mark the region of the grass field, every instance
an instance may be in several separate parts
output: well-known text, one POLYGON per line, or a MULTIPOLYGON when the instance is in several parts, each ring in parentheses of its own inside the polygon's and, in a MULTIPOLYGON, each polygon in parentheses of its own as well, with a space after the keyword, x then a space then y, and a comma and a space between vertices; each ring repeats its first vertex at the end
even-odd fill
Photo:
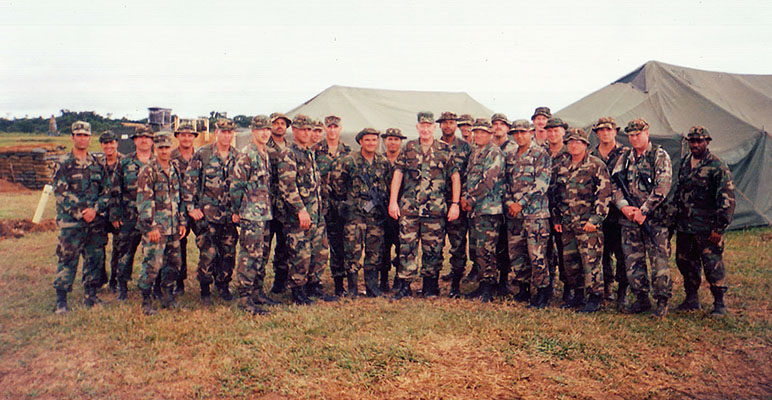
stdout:
MULTIPOLYGON (((552 306, 545 310, 531 310, 509 301, 487 304, 464 300, 409 300, 392 303, 385 299, 363 299, 303 307, 285 305, 273 308, 269 316, 251 317, 215 297, 215 306, 206 309, 198 303, 196 278, 188 278, 188 289, 178 310, 165 310, 150 318, 141 314, 135 282, 131 282, 129 302, 118 305, 113 294, 100 294, 106 303, 89 311, 82 306, 83 289, 78 281, 70 298, 72 312, 64 316, 53 315, 56 232, 34 233, 21 238, 0 241, 0 398, 113 398, 120 399, 197 398, 292 399, 301 398, 356 399, 407 398, 485 399, 536 398, 675 399, 772 398, 772 247, 770 228, 728 233, 725 258, 730 288, 727 299, 731 315, 721 320, 708 317, 710 294, 704 284, 700 293, 705 311, 686 313, 671 312, 664 320, 654 320, 650 315, 624 316, 608 305, 597 315, 581 315, 552 306)), ((30 218, 38 199, 38 193, 0 193, 1 219, 30 218)), ((683 299, 681 276, 673 266, 675 306, 683 299)), ((189 262, 194 265, 198 255, 191 242, 189 262)), ((49 204, 45 217, 53 217, 53 204, 49 204)), ((138 274, 139 256, 133 274, 138 274)))

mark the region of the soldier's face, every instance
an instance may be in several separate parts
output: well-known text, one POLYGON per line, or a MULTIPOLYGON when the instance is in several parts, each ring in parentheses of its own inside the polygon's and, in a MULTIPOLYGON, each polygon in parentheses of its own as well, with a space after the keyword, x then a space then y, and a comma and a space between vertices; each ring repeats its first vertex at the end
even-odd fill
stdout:
POLYGON ((398 152, 400 149, 402 141, 403 140, 397 137, 390 136, 385 138, 384 139, 384 144, 387 152, 392 153, 398 152))
POLYGON ((461 132, 462 136, 465 140, 470 141, 472 140, 472 131, 471 126, 467 125, 462 125, 458 127, 461 132))
POLYGON ((234 130, 217 130, 217 145, 222 148, 226 148, 231 144, 234 134, 234 130))
POLYGON ((519 147, 529 147, 532 139, 532 131, 515 131, 512 136, 514 140, 519 147))
POLYGON ((267 144, 271 134, 271 130, 266 128, 267 129, 252 129, 252 135, 254 139, 254 140, 263 145, 267 144))
POLYGON ((565 134, 565 129, 562 127, 552 127, 545 130, 547 131, 546 140, 551 144, 556 144, 562 142, 565 134))
POLYGON ((153 139, 147 136, 134 137, 134 141, 136 149, 141 152, 148 152, 152 150, 153 144, 153 139))
POLYGON ((311 133, 311 139, 312 143, 316 143, 320 141, 323 137, 324 133, 322 129, 320 128, 314 128, 311 133))
POLYGON ((492 121, 492 125, 493 135, 500 139, 506 136, 509 129, 509 127, 505 122, 500 120, 492 121))
POLYGON ((177 135, 177 138, 179 142, 179 147, 183 149, 188 149, 192 147, 196 136, 192 133, 182 132, 177 135))
POLYGON ((443 120, 440 124, 441 132, 442 130, 443 135, 448 136, 452 135, 455 133, 457 126, 457 122, 454 120, 443 120))
POLYGON ((297 127, 292 127, 292 131, 295 141, 299 144, 304 146, 308 144, 310 137, 308 130, 308 129, 297 127))
POLYGON ((614 142, 617 131, 614 129, 607 127, 603 127, 595 131, 601 144, 610 144, 614 142))
POLYGON ((481 129, 477 129, 473 131, 475 144, 481 147, 487 145, 491 140, 492 134, 489 132, 481 129))
POLYGON ((700 159, 706 154, 710 140, 704 139, 690 138, 692 139, 688 139, 688 143, 690 151, 694 158, 700 159))
POLYGON ((341 126, 340 126, 336 124, 330 124, 325 127, 325 131, 327 139, 327 140, 334 141, 338 139, 340 135, 341 130, 341 126))
POLYGON ((110 157, 114 156, 117 152, 118 142, 115 140, 114 140, 104 143, 100 143, 102 149, 105 156, 110 157))
POLYGON ((285 135, 287 127, 287 123, 286 122, 283 118, 280 118, 272 122, 271 132, 273 135, 281 137, 285 135))
POLYGON ((159 161, 163 163, 169 162, 171 158, 172 149, 171 146, 157 146, 156 149, 156 156, 159 161))
POLYGON ((538 115, 534 117, 532 121, 535 128, 539 130, 544 130, 545 127, 548 120, 547 116, 542 115, 538 115))
POLYGON ((428 140, 433 138, 433 134, 436 128, 436 124, 427 122, 417 123, 416 127, 418 131, 420 139, 424 140, 428 140))
POLYGON ((568 141, 567 145, 567 149, 570 154, 575 157, 584 156, 586 150, 588 146, 587 144, 580 140, 573 139, 568 141))
POLYGON ((632 134, 632 133, 627 135, 633 148, 639 151, 643 151, 648 145, 649 139, 649 134, 648 129, 643 131, 632 134))
POLYGON ((363 153, 369 155, 374 154, 377 148, 378 142, 378 136, 374 135, 364 135, 360 140, 360 145, 363 153))
POLYGON ((91 135, 82 133, 72 134, 73 147, 78 150, 82 151, 87 149, 89 145, 91 139, 91 135))

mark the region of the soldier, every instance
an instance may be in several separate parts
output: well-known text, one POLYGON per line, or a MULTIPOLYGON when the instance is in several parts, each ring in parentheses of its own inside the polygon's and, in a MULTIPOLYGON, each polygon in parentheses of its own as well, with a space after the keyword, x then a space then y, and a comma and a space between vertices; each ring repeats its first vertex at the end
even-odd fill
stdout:
POLYGON ((279 304, 266 296, 263 289, 267 256, 264 252, 265 238, 268 233, 268 224, 272 217, 270 191, 271 167, 266 150, 266 145, 270 137, 271 125, 267 116, 259 115, 251 120, 252 139, 234 165, 231 174, 232 178, 230 192, 234 221, 241 225, 240 244, 236 274, 239 305, 245 311, 254 315, 268 313, 260 305, 274 305, 279 304))
POLYGON ((582 129, 572 128, 564 138, 570 160, 553 166, 553 175, 550 187, 550 206, 552 210, 552 222, 556 231, 561 234, 563 245, 566 280, 574 295, 563 307, 578 309, 582 312, 591 313, 598 311, 603 297, 602 267, 601 262, 603 239, 601 224, 607 215, 611 192, 609 174, 603 161, 589 154, 587 150, 589 143, 588 136, 582 129), (585 305, 585 290, 589 296, 585 305))
POLYGON ((447 144, 434 139, 433 134, 436 127, 433 114, 429 112, 419 112, 416 125, 420 139, 409 141, 399 155, 395 164, 390 190, 389 213, 392 218, 399 220, 400 230, 400 253, 402 269, 399 274, 402 284, 392 299, 399 300, 412 294, 410 283, 418 275, 417 250, 420 241, 423 253, 422 265, 423 293, 427 298, 439 295, 438 275, 442 265, 442 250, 445 232, 445 222, 457 219, 459 211, 460 177, 451 149, 447 144), (445 196, 449 183, 452 188, 451 204, 448 208, 445 196))
POLYGON ((312 147, 321 178, 322 198, 322 211, 327 229, 327 239, 329 243, 330 262, 330 270, 333 277, 335 288, 334 292, 337 297, 345 294, 343 281, 346 276, 344 238, 344 217, 339 212, 340 203, 329 196, 330 188, 329 176, 336 162, 351 152, 351 147, 340 141, 341 123, 340 117, 330 115, 325 118, 325 128, 326 134, 325 139, 312 147))
POLYGON ((387 180, 390 174, 391 166, 384 155, 376 153, 380 132, 371 128, 365 128, 357 134, 356 139, 361 147, 360 152, 352 152, 338 161, 330 177, 330 183, 332 187, 333 197, 340 200, 341 216, 345 216, 345 255, 348 285, 348 293, 352 298, 358 295, 357 279, 359 270, 362 266, 360 260, 364 251, 364 272, 366 295, 370 297, 382 296, 382 292, 378 286, 378 269, 382 264, 382 256, 384 244, 384 221, 387 216, 387 193, 390 181, 387 180))
MULTIPOLYGON (((482 302, 492 302, 492 289, 496 280, 496 246, 501 229, 503 208, 502 199, 504 183, 501 177, 504 167, 504 158, 503 153, 497 145, 491 141, 491 124, 485 119, 477 119, 473 127, 475 147, 469 161, 466 177, 462 192, 461 203, 462 208, 469 213, 470 220, 469 227, 470 241, 474 242, 474 257, 480 267, 481 278, 478 289, 479 297, 482 302)), ((451 291, 459 292, 460 274, 454 274, 451 291)))
MULTIPOLYGON (((172 153, 172 161, 179 172, 183 181, 189 163, 195 152, 194 141, 198 136, 198 132, 192 124, 188 123, 181 123, 175 131, 174 135, 178 140, 178 146, 172 153)), ((191 217, 186 214, 186 226, 188 227, 185 234, 180 240, 180 246, 181 250, 180 255, 181 260, 180 269, 174 291, 176 295, 180 295, 184 294, 185 282, 187 278, 187 251, 188 237, 191 231, 190 227, 194 224, 191 217)))
POLYGON ((218 290, 220 298, 225 301, 232 300, 229 285, 234 267, 238 234, 230 200, 231 171, 240 154, 231 144, 235 128, 234 122, 229 119, 221 119, 216 122, 216 135, 215 142, 204 146, 197 150, 190 162, 184 178, 183 192, 183 201, 188 215, 194 220, 192 229, 196 235, 196 243, 200 254, 197 274, 200 286, 200 296, 203 305, 212 305, 210 285, 213 281, 218 290))
POLYGON ((119 290, 118 301, 125 301, 127 297, 127 284, 131 278, 135 254, 142 238, 141 232, 137 226, 137 210, 136 206, 137 192, 137 178, 141 167, 153 161, 153 133, 150 127, 145 125, 136 127, 132 138, 135 145, 136 151, 121 159, 111 180, 111 189, 109 218, 112 225, 118 232, 117 236, 118 244, 118 275, 117 279, 119 290))
MULTIPOLYGON (((104 158, 99 160, 105 173, 106 185, 109 191, 113 175, 119 162, 124 156, 117 151, 118 146, 117 135, 113 132, 108 130, 100 135, 99 140, 103 153, 104 158)), ((113 293, 117 292, 117 276, 118 248, 117 231, 107 219, 103 219, 104 224, 103 232, 98 233, 105 235, 104 240, 107 244, 107 234, 111 234, 113 238, 110 265, 110 272, 109 281, 107 281, 107 276, 104 259, 102 262, 100 270, 102 284, 107 283, 111 292, 113 293)))
POLYGON ((506 154, 505 166, 506 190, 504 201, 506 208, 505 218, 508 236, 508 249, 512 268, 519 291, 514 300, 522 302, 529 302, 532 307, 541 308, 546 307, 549 301, 549 275, 545 259, 545 255, 549 234, 549 213, 547 193, 551 175, 552 161, 544 148, 533 141, 533 131, 529 122, 523 119, 514 122, 510 130, 514 141, 517 145, 517 151, 506 154), (536 289, 536 295, 531 297, 531 285, 536 289))
POLYGON ((534 133, 534 141, 540 145, 545 146, 547 141, 547 134, 546 125, 548 121, 552 116, 550 108, 545 106, 535 108, 534 113, 531 118, 535 132, 534 133))
POLYGON ((319 276, 323 270, 329 254, 325 223, 322 213, 322 186, 319 170, 315 161, 314 151, 309 148, 309 130, 312 126, 308 118, 302 114, 296 116, 291 125, 295 142, 280 153, 277 166, 279 195, 283 202, 283 206, 286 211, 282 222, 287 235, 287 247, 289 251, 289 285, 291 289, 293 302, 299 305, 312 303, 311 297, 318 297, 325 301, 336 301, 337 297, 327 295, 324 291, 319 276))
MULTIPOLYGON (((507 229, 506 224, 501 223, 499 227, 498 240, 496 247, 496 252, 497 268, 499 272, 499 280, 496 286, 496 294, 503 297, 511 294, 508 283, 508 277, 511 270, 510 259, 508 249, 507 229)), ((499 147, 502 151, 505 159, 514 152, 516 152, 517 146, 514 141, 509 139, 508 135, 510 127, 510 122, 504 114, 496 113, 491 117, 492 131, 493 135, 492 139, 499 147)), ((475 291, 470 295, 474 296, 478 293, 475 291)), ((470 247, 470 252, 474 251, 470 247)))
MULTIPOLYGON (((383 264, 380 270, 380 290, 383 292, 389 292, 388 277, 388 272, 393 264, 395 271, 393 287, 395 291, 399 291, 399 273, 401 266, 399 259, 400 255, 400 250, 399 225, 397 220, 386 217, 384 223, 384 245, 383 254, 381 259, 383 264), (394 248, 395 258, 391 258, 392 247, 394 248)), ((393 172, 393 168, 399 155, 403 140, 406 139, 399 128, 388 128, 382 135, 385 151, 385 156, 390 165, 387 182, 391 183, 393 172)))
POLYGON ((138 286, 142 292, 142 310, 145 315, 155 315, 156 311, 152 304, 151 290, 158 276, 161 276, 161 308, 176 306, 173 291, 180 264, 180 240, 186 233, 186 220, 180 197, 181 174, 177 169, 176 164, 171 162, 173 140, 170 134, 160 134, 154 138, 156 149, 156 158, 142 167, 137 179, 137 197, 138 227, 142 235, 142 243, 144 256, 138 286))
POLYGON ((669 156, 665 150, 649 141, 649 125, 644 119, 636 119, 629 122, 625 129, 633 149, 620 156, 612 172, 614 188, 613 201, 621 211, 625 218, 620 220, 622 231, 622 244, 625 260, 628 282, 637 299, 626 312, 633 313, 641 313, 651 309, 646 261, 647 253, 651 263, 651 284, 654 297, 657 301, 655 316, 662 317, 666 314, 672 287, 671 277, 668 262, 668 229, 661 214, 663 203, 670 191, 672 170, 669 156))
POLYGON ((324 125, 325 124, 320 121, 314 121, 313 124, 313 129, 311 133, 311 142, 313 146, 317 143, 321 142, 321 141, 324 137, 324 125))
MULTIPOLYGON (((567 280, 564 271, 564 265, 561 233, 556 231, 551 223, 550 234, 547 246, 546 258, 550 277, 550 297, 556 286, 556 275, 563 284, 564 288, 562 298, 565 303, 571 298, 571 292, 567 284, 567 280)), ((567 151, 563 141, 568 125, 557 117, 551 117, 547 122, 545 126, 547 133, 545 148, 548 152, 552 160, 552 169, 556 168, 559 164, 570 161, 571 156, 567 151)))
POLYGON ((105 223, 97 217, 105 214, 107 207, 107 190, 103 170, 96 158, 87 151, 91 137, 91 128, 88 122, 78 121, 72 124, 72 134, 73 148, 56 167, 53 177, 52 184, 56 200, 57 224, 60 229, 59 242, 56 253, 58 258, 57 274, 53 284, 57 294, 57 300, 54 312, 59 315, 68 312, 67 293, 71 291, 77 270, 79 257, 83 256, 82 279, 86 295, 83 303, 89 308, 100 301, 96 294, 96 290, 99 284, 99 262, 104 260, 104 245, 102 237, 95 235, 92 231, 103 229, 97 225, 105 223))
POLYGON ((701 272, 703 268, 714 299, 714 308, 710 315, 719 316, 729 314, 724 302, 724 294, 727 290, 724 267, 722 256, 724 248, 723 235, 732 220, 735 206, 734 184, 727 165, 707 149, 712 138, 705 127, 693 126, 687 136, 690 154, 682 160, 675 191, 675 200, 678 211, 676 245, 676 262, 679 270, 683 276, 686 295, 684 302, 676 308, 680 310, 696 310, 700 308, 698 290, 701 284, 701 272))
MULTIPOLYGON (((613 300, 612 290, 614 279, 618 282, 617 295, 617 304, 620 309, 624 309, 627 305, 627 290, 628 286, 621 243, 621 228, 618 221, 622 215, 618 208, 611 202, 609 206, 609 213, 603 224, 604 243, 602 260, 604 285, 604 299, 613 300), (616 261, 616 274, 612 267, 611 258, 612 254, 616 261)), ((615 120, 611 117, 600 117, 591 130, 598 136, 599 144, 591 151, 592 155, 601 159, 606 165, 610 172, 613 168, 621 154, 630 149, 616 141, 616 136, 620 128, 616 124, 615 120)))
POLYGON ((267 256, 270 252, 270 247, 275 236, 276 244, 273 258, 274 280, 271 292, 275 294, 283 293, 286 288, 289 264, 286 233, 282 222, 286 219, 284 215, 283 202, 279 195, 277 166, 280 160, 278 156, 292 143, 285 138, 287 128, 292 121, 282 113, 274 112, 269 117, 271 124, 271 137, 266 145, 267 151, 271 165, 271 193, 273 218, 270 223, 270 231, 266 239, 264 251, 267 256))
MULTIPOLYGON (((459 216, 455 221, 446 223, 446 232, 448 241, 450 245, 450 258, 451 272, 441 278, 444 281, 452 281, 457 277, 459 283, 463 276, 467 261, 467 239, 468 223, 466 211, 460 209, 459 216)), ((440 140, 450 146, 455 159, 454 163, 458 170, 460 175, 462 188, 465 181, 465 174, 467 163, 472 151, 472 146, 465 140, 455 136, 455 132, 457 128, 457 117, 455 113, 449 112, 443 112, 440 117, 436 122, 440 124, 441 134, 440 140)), ((455 298, 461 296, 458 290, 451 290, 449 296, 455 298)), ((447 193, 448 197, 452 193, 447 193)))
POLYGON ((472 126, 474 122, 474 118, 469 114, 463 114, 458 118, 457 123, 458 128, 461 132, 462 137, 467 143, 474 144, 472 130, 472 126))

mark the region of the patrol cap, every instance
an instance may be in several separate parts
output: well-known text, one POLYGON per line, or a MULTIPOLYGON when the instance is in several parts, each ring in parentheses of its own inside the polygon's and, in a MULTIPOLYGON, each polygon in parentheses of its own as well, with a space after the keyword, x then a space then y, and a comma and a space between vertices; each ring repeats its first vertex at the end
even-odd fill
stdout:
POLYGON ((711 136, 706 128, 702 126, 693 126, 689 131, 687 135, 687 139, 701 139, 712 140, 711 136))
POLYGON ((558 117, 551 117, 547 122, 545 126, 545 129, 557 127, 561 127, 564 129, 568 129, 568 125, 558 117))
POLYGON ((567 143, 571 140, 579 140, 583 142, 588 145, 590 144, 588 137, 588 133, 583 130, 584 129, 578 128, 570 128, 567 132, 563 139, 563 143, 567 143))
POLYGON ((310 122, 310 118, 307 116, 303 114, 297 114, 291 124, 293 128, 306 129, 312 127, 310 122))
POLYGON ((333 115, 330 115, 324 118, 324 126, 326 126, 335 125, 340 126, 341 118, 337 116, 333 115))
POLYGON ((508 132, 509 133, 511 134, 517 132, 525 132, 530 131, 532 127, 530 121, 523 119, 518 119, 512 123, 510 128, 508 132))
POLYGON ((396 128, 390 128, 386 129, 385 133, 381 134, 381 137, 385 138, 388 137, 396 137, 402 139, 406 139, 406 137, 402 134, 400 129, 396 128))
POLYGON ((490 121, 491 124, 496 121, 503 121, 509 127, 510 123, 505 114, 501 113, 494 113, 491 118, 490 121))
POLYGON ((645 120, 641 118, 637 118, 629 122, 626 128, 625 127, 625 131, 628 135, 635 134, 641 131, 649 129, 649 124, 645 120))
POLYGON ((613 117, 602 117, 597 120, 597 122, 593 125, 592 130, 593 132, 597 132, 599 129, 606 128, 612 129, 618 131, 621 129, 617 125, 613 117))
POLYGON ((215 125, 216 129, 223 131, 234 131, 236 128, 234 121, 230 119, 226 118, 221 118, 216 121, 215 125))
POLYGON ((323 122, 319 120, 315 120, 314 122, 313 120, 313 129, 316 130, 323 130, 324 126, 324 124, 323 122))
POLYGON ((131 136, 131 139, 144 136, 152 139, 154 137, 154 133, 149 125, 141 125, 136 127, 134 132, 131 136))
POLYGON ((552 117, 551 111, 549 107, 543 106, 536 108, 533 115, 530 120, 532 120, 537 116, 541 115, 547 117, 548 119, 552 117))
POLYGON ((118 140, 118 136, 113 132, 109 130, 108 130, 104 132, 103 132, 101 136, 99 138, 99 142, 102 143, 107 143, 112 141, 116 141, 118 140))
POLYGON ((198 136, 198 133, 195 128, 191 121, 181 121, 174 133, 175 138, 178 134, 183 133, 191 133, 195 135, 196 136, 198 136))
POLYGON ((456 114, 452 112, 442 112, 440 118, 436 120, 437 124, 447 120, 455 121, 459 120, 456 114))
POLYGON ((475 131, 479 130, 487 132, 487 133, 491 133, 492 125, 487 119, 483 118, 477 118, 472 126, 472 130, 475 131))
POLYGON ((474 118, 469 114, 463 114, 457 118, 457 125, 461 126, 462 125, 473 125, 474 122, 474 118))
POLYGON ((173 144, 172 136, 171 134, 167 132, 162 132, 164 133, 160 133, 154 137, 154 142, 157 148, 158 147, 171 147, 173 144))
POLYGON ((356 136, 356 141, 361 144, 360 142, 363 137, 369 135, 376 135, 376 137, 380 137, 380 132, 377 130, 373 128, 365 128, 359 132, 356 136))
POLYGON ((292 120, 290 119, 282 113, 278 112, 273 112, 275 113, 270 114, 270 123, 272 124, 276 121, 280 119, 286 120, 285 121, 288 127, 292 122, 292 120))
POLYGON ((422 111, 417 113, 417 119, 418 123, 434 123, 434 116, 432 112, 426 111, 422 111))
POLYGON ((89 123, 84 121, 77 121, 72 124, 71 129, 72 127, 72 134, 80 133, 81 134, 86 134, 91 135, 91 127, 89 123))
POLYGON ((254 117, 253 117, 251 121, 250 128, 253 129, 269 129, 271 128, 271 124, 269 120, 269 117, 265 115, 258 115, 254 117))

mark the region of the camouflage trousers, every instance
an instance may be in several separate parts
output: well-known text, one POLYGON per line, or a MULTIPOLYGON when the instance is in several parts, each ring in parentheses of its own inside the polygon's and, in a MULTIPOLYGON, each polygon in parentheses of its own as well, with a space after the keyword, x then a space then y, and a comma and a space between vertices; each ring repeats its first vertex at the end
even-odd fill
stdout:
POLYGON ((604 292, 601 260, 603 248, 603 233, 601 229, 594 232, 587 232, 581 229, 572 229, 563 224, 563 230, 561 234, 563 253, 563 257, 567 287, 574 289, 585 289, 587 294, 602 296, 604 292))
POLYGON ((346 273, 346 259, 348 252, 346 248, 348 244, 343 242, 346 235, 344 218, 339 213, 337 203, 331 202, 325 216, 325 224, 327 228, 327 237, 329 245, 329 250, 330 258, 329 262, 331 273, 333 277, 343 277, 346 273))
POLYGON ((142 245, 144 258, 137 286, 142 290, 150 290, 156 280, 160 275, 160 287, 169 288, 176 282, 181 264, 180 255, 180 243, 179 236, 175 234, 169 235, 162 235, 158 242, 152 242, 148 238, 146 233, 142 239, 142 245))
POLYGON ((631 223, 622 223, 621 227, 622 231, 622 245, 625 259, 627 278, 633 293, 637 296, 649 294, 650 286, 647 270, 646 258, 647 254, 651 264, 651 287, 654 299, 669 299, 672 294, 672 283, 670 270, 668 264, 668 228, 650 224, 653 237, 643 233, 642 228, 631 223))
POLYGON ((276 243, 274 250, 273 261, 272 261, 274 272, 279 271, 289 271, 289 254, 287 246, 287 234, 283 222, 277 219, 273 219, 268 223, 269 230, 265 236, 265 241, 263 250, 268 260, 273 239, 275 237, 276 243))
POLYGON ((208 222, 205 229, 200 231, 196 238, 196 242, 200 254, 197 274, 200 285, 208 285, 214 282, 216 286, 224 286, 230 283, 235 262, 236 245, 238 238, 238 233, 235 224, 230 223, 220 224, 208 222))
POLYGON ((122 226, 116 236, 114 236, 114 241, 117 235, 118 246, 118 262, 117 266, 118 270, 117 281, 122 282, 130 282, 133 271, 133 267, 136 251, 142 239, 142 233, 133 225, 131 226, 122 226))
POLYGON ((388 216, 384 222, 384 240, 383 253, 381 257, 381 270, 385 271, 389 271, 392 265, 394 266, 396 272, 398 273, 401 268, 399 259, 400 253, 399 222, 388 216), (394 258, 392 258, 392 246, 396 252, 394 258))
POLYGON ((725 271, 722 257, 724 249, 724 238, 716 245, 708 240, 708 234, 696 234, 677 232, 676 239, 676 264, 684 279, 684 286, 687 293, 696 293, 701 285, 701 274, 703 270, 712 292, 717 291, 726 292, 727 288, 725 281, 725 271))
POLYGON ((262 288, 265 275, 265 266, 267 262, 266 253, 264 252, 265 244, 265 238, 269 223, 268 221, 254 221, 240 220, 239 248, 236 271, 237 292, 240 297, 247 296, 252 293, 253 289, 262 288))
POLYGON ((618 222, 607 219, 603 223, 603 234, 604 238, 602 259, 604 284, 611 285, 616 280, 620 286, 628 286, 626 272, 624 261, 624 255, 622 250, 621 233, 621 228, 618 222), (616 271, 612 265, 612 256, 614 257, 616 265, 616 271))
POLYGON ((402 268, 398 277, 409 283, 418 276, 418 263, 417 258, 419 243, 420 242, 422 252, 421 275, 427 277, 433 277, 439 274, 442 267, 442 251, 445 235, 445 225, 446 219, 442 217, 423 217, 402 215, 399 220, 400 236, 400 260, 402 268))
POLYGON ((56 277, 53 283, 53 289, 71 291, 77 270, 79 258, 83 256, 82 279, 84 287, 95 287, 99 285, 99 269, 100 261, 105 259, 104 249, 105 245, 103 235, 92 235, 92 229, 87 228, 65 228, 60 230, 59 241, 56 251, 58 261, 56 277))
POLYGON ((378 270, 376 269, 383 264, 381 260, 384 238, 384 232, 383 223, 381 218, 376 218, 371 215, 364 215, 352 214, 346 222, 344 229, 345 235, 345 256, 346 274, 352 273, 357 273, 363 266, 365 271, 378 270), (360 262, 364 250, 364 263, 360 262))
POLYGON ((554 289, 556 285, 557 278, 566 285, 567 281, 564 270, 563 249, 561 234, 555 231, 554 227, 550 226, 550 233, 548 240, 545 256, 548 268, 550 279, 550 286, 554 289))
POLYGON ((502 214, 497 215, 480 215, 472 218, 469 222, 469 234, 470 242, 474 243, 473 247, 475 251, 473 257, 480 269, 480 275, 483 280, 495 281, 497 274, 496 248, 502 223, 502 214))
POLYGON ((550 280, 545 258, 546 249, 549 235, 549 218, 529 219, 508 217, 506 220, 508 236, 508 248, 512 269, 515 274, 515 281, 529 284, 535 288, 545 288, 549 286, 550 280))
POLYGON ((467 265, 467 233, 469 229, 469 220, 465 211, 460 211, 458 219, 446 222, 446 233, 450 248, 449 250, 450 256, 451 271, 462 275, 467 265))
POLYGON ((295 222, 293 225, 284 225, 287 230, 287 245, 289 257, 288 288, 300 287, 309 282, 318 282, 323 271, 328 261, 329 255, 329 246, 327 237, 325 224, 322 219, 318 224, 311 223, 311 226, 306 230, 301 229, 295 222))

